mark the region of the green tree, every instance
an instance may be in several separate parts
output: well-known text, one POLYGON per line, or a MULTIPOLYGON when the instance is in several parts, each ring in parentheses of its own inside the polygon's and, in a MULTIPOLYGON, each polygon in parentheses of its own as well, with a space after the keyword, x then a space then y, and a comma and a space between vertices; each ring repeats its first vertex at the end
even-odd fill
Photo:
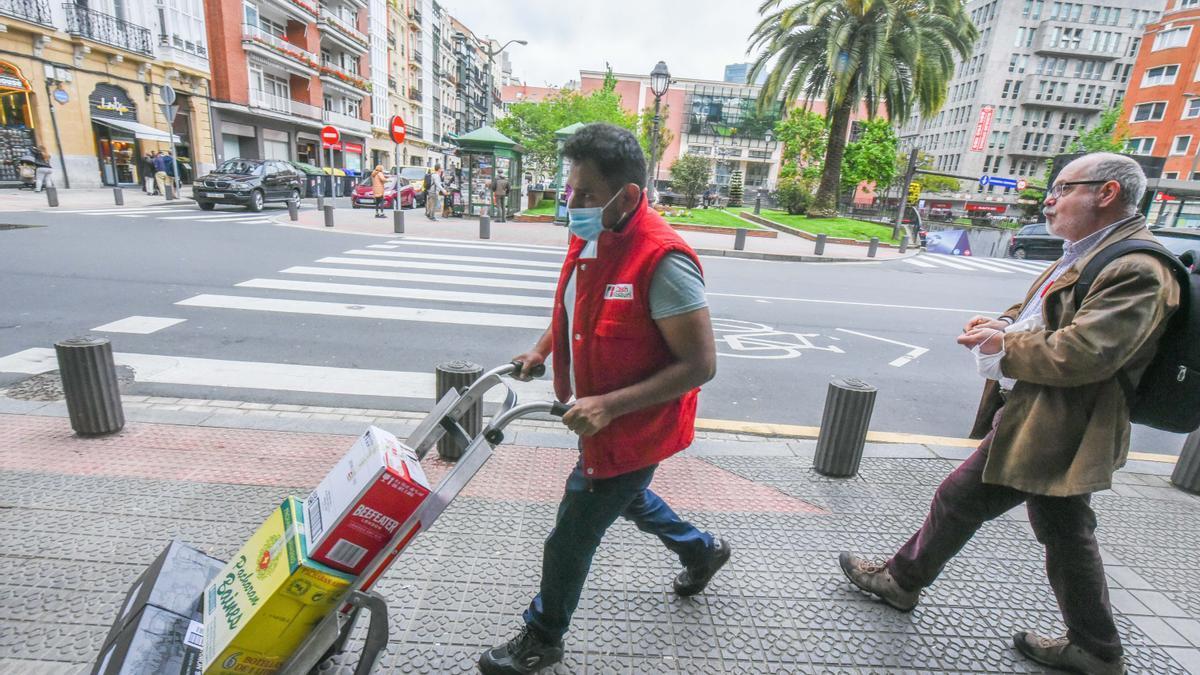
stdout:
POLYGON ((782 94, 784 102, 804 98, 806 105, 819 98, 828 105, 830 137, 818 191, 808 214, 815 217, 836 216, 836 203, 850 114, 862 104, 873 119, 882 106, 889 120, 905 120, 915 108, 926 118, 938 113, 946 99, 948 82, 954 73, 956 53, 962 60, 970 56, 979 33, 965 12, 962 0, 894 0, 887 2, 856 0, 799 0, 785 5, 785 0, 764 0, 758 10, 764 16, 751 35, 751 49, 761 49, 749 77, 753 82, 761 72, 769 72, 759 97, 759 106, 774 105, 782 94))
MULTIPOLYGON (((1065 148, 1065 154, 1099 152, 1111 152, 1120 153, 1125 151, 1129 133, 1123 118, 1123 106, 1119 100, 1111 107, 1102 112, 1094 125, 1083 131, 1065 148)), ((1051 177, 1053 158, 1047 160, 1044 181, 1047 185, 1051 177)))
MULTIPOLYGON (((638 138, 648 165, 652 160, 652 155, 650 142, 653 131, 654 108, 652 104, 643 109, 640 117, 638 138)), ((661 160, 664 149, 670 146, 674 139, 673 133, 667 126, 666 122, 670 110, 668 105, 662 104, 660 111, 660 123, 659 127, 658 156, 661 160)))
POLYGON ((856 141, 847 144, 844 154, 841 170, 841 187, 844 192, 853 189, 862 182, 874 183, 876 192, 885 190, 893 184, 902 170, 897 164, 897 151, 899 139, 890 123, 882 119, 863 121, 861 133, 856 141))
MULTIPOLYGON (((942 176, 923 174, 919 174, 915 180, 921 184, 922 193, 944 193, 957 192, 962 189, 961 183, 958 179, 942 176)), ((919 169, 934 170, 935 157, 919 151, 917 165, 919 169)), ((899 166, 907 167, 908 157, 902 154, 896 158, 899 166)))
POLYGON ((811 111, 797 107, 775 125, 775 136, 782 145, 780 174, 776 186, 776 196, 781 206, 792 215, 803 213, 811 204, 813 194, 821 175, 828 142, 828 126, 824 117, 811 111))
POLYGON ((743 175, 741 169, 736 169, 731 172, 729 187, 729 206, 741 206, 743 201, 743 175))
POLYGON ((695 197, 702 192, 709 182, 711 170, 711 162, 709 158, 693 154, 686 154, 675 160, 670 169, 672 186, 686 196, 686 204, 689 209, 695 205, 695 197))

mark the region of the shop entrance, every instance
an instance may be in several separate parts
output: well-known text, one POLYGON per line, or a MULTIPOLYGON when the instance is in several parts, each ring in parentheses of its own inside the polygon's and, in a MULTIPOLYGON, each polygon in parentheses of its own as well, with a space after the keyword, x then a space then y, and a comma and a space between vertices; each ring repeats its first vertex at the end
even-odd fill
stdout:
POLYGON ((21 156, 33 156, 38 145, 32 120, 32 108, 29 98, 32 89, 16 67, 4 62, 0 62, 0 181, 6 182, 19 180, 18 168, 16 162, 21 156))

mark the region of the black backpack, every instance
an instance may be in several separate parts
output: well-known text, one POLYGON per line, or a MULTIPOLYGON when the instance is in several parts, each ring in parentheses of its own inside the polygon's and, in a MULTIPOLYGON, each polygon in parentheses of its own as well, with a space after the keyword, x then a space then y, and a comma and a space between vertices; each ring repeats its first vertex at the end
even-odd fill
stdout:
POLYGON ((1200 270, 1195 269, 1200 253, 1191 250, 1178 258, 1159 243, 1142 240, 1122 240, 1106 247, 1087 263, 1075 285, 1074 300, 1078 309, 1098 275, 1107 264, 1124 255, 1137 251, 1152 253, 1169 264, 1181 288, 1180 304, 1159 341, 1158 350, 1136 386, 1124 370, 1118 371, 1117 377, 1129 405, 1131 422, 1175 433, 1189 433, 1200 427, 1200 270))

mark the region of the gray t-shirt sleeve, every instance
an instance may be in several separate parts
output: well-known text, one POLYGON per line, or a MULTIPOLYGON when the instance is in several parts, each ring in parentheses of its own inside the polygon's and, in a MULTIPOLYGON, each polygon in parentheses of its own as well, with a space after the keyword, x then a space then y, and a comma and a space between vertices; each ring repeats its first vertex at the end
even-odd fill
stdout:
POLYGON ((653 275, 649 296, 651 318, 656 320, 687 313, 707 306, 703 277, 697 265, 685 254, 673 252, 663 257, 653 275))

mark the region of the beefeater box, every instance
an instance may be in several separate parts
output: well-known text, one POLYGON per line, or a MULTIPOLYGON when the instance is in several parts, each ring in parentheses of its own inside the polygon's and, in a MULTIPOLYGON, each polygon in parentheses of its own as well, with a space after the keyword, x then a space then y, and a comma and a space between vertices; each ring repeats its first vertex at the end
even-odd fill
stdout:
POLYGON ((414 452, 386 430, 371 425, 305 501, 305 521, 313 560, 358 576, 386 546, 398 529, 416 510, 430 492, 429 482, 414 452))

